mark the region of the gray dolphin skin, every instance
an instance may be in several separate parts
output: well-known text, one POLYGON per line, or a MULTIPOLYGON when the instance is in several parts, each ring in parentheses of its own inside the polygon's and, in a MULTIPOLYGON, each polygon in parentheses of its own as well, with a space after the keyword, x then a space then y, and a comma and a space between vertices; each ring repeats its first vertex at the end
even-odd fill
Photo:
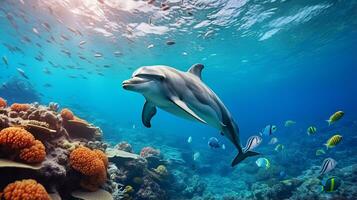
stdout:
POLYGON ((123 81, 122 86, 124 89, 140 93, 145 97, 146 101, 143 108, 142 115, 142 121, 145 127, 151 127, 151 120, 157 111, 156 107, 178 116, 191 120, 197 121, 211 126, 222 132, 220 133, 228 138, 238 150, 238 154, 232 162, 233 167, 248 157, 260 154, 252 151, 243 152, 239 136, 239 129, 228 110, 219 98, 207 85, 202 82, 201 73, 204 66, 201 64, 195 64, 186 72, 180 71, 168 66, 159 65, 153 66, 147 66, 141 67, 134 72, 131 79, 123 81))

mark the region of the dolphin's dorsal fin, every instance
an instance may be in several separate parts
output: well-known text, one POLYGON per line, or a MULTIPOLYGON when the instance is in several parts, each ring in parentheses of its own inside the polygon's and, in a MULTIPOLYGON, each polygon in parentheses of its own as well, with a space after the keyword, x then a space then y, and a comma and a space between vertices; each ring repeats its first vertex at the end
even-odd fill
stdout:
POLYGON ((206 124, 207 122, 202 119, 193 111, 188 107, 186 103, 178 98, 171 98, 171 101, 175 104, 180 108, 193 117, 197 120, 201 122, 206 124))
POLYGON ((142 121, 145 127, 149 128, 151 127, 151 123, 150 122, 153 116, 156 114, 157 110, 154 104, 150 103, 151 102, 146 101, 143 108, 142 115, 142 121))
POLYGON ((192 65, 188 71, 188 72, 193 74, 200 78, 201 80, 201 73, 204 67, 204 65, 202 64, 195 64, 193 65, 192 65))

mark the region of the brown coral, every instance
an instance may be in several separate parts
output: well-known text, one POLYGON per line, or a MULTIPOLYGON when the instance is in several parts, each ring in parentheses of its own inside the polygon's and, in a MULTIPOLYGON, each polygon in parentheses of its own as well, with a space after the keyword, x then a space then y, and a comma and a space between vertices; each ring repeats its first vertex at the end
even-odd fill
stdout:
POLYGON ((108 161, 104 153, 98 150, 93 151, 88 148, 84 147, 79 147, 72 151, 70 155, 70 164, 72 168, 81 173, 85 175, 81 181, 80 185, 85 189, 92 191, 96 191, 106 180, 107 175, 106 172, 107 163, 108 161))
POLYGON ((104 170, 99 173, 92 176, 86 176, 81 180, 80 185, 82 188, 93 192, 98 190, 100 186, 104 184, 106 180, 107 176, 106 171, 104 170))
POLYGON ((61 110, 61 117, 66 120, 72 120, 74 119, 74 115, 72 111, 70 109, 66 108, 65 108, 61 110))
POLYGON ((23 111, 27 111, 30 107, 30 105, 28 104, 23 104, 16 103, 12 104, 10 108, 11 108, 12 111, 20 112, 23 111))
POLYGON ((0 145, 3 145, 15 150, 19 150, 25 148, 27 148, 33 145, 35 141, 35 139, 33 135, 24 129, 17 127, 10 127, 4 129, 0 131, 0 145))
POLYGON ((36 139, 34 145, 28 148, 22 149, 19 156, 21 160, 25 161, 27 163, 40 163, 45 160, 46 154, 45 147, 42 143, 41 141, 37 140, 36 139))
POLYGON ((7 105, 6 99, 5 101, 4 99, 0 97, 0 108, 5 108, 7 105))
POLYGON ((6 186, 3 192, 3 198, 6 200, 35 200, 50 200, 50 197, 47 192, 43 186, 32 179, 25 179, 27 180, 17 181, 6 186))

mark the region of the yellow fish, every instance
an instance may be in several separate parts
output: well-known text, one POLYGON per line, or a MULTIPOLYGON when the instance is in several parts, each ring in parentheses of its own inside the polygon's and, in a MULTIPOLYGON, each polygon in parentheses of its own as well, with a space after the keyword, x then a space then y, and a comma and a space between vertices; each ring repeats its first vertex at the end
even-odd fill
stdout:
POLYGON ((341 142, 342 138, 342 136, 337 134, 333 136, 326 142, 325 146, 326 144, 327 149, 335 147, 337 144, 341 142))
POLYGON ((313 126, 309 126, 311 127, 308 127, 307 132, 308 135, 311 135, 316 134, 317 130, 317 128, 313 126))
POLYGON ((329 125, 330 125, 341 119, 344 115, 344 112, 342 111, 338 111, 336 112, 330 116, 330 117, 327 121, 329 125))

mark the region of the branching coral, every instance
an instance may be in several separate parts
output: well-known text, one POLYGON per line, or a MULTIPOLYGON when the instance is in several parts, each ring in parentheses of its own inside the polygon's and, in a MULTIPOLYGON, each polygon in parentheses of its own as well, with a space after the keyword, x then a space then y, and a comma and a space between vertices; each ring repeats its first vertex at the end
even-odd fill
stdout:
POLYGON ((0 108, 5 108, 7 105, 6 99, 5 101, 4 99, 0 97, 0 108))
POLYGON ((10 108, 11 108, 12 111, 20 112, 23 111, 27 111, 30 107, 30 105, 28 104, 23 104, 16 103, 12 104, 10 108))
POLYGON ((6 200, 14 200, 18 199, 25 200, 50 200, 50 198, 48 194, 43 186, 32 179, 25 179, 27 180, 17 181, 6 186, 3 192, 3 198, 6 200))
POLYGON ((79 147, 71 152, 70 157, 70 164, 72 168, 86 176, 82 178, 80 185, 85 189, 92 191, 96 191, 105 182, 107 177, 106 170, 108 163, 108 161, 104 153, 98 150, 93 151, 88 148, 84 147, 79 147))
POLYGON ((36 139, 34 145, 28 148, 22 149, 19 156, 21 160, 25 161, 27 163, 40 163, 45 160, 46 154, 45 147, 42 143, 41 141, 37 140, 36 139))
POLYGON ((2 145, 10 148, 15 150, 19 150, 25 148, 27 148, 35 144, 35 139, 33 135, 24 129, 17 127, 10 127, 4 129, 0 131, 0 145, 2 145))
POLYGON ((74 115, 72 111, 67 108, 65 108, 61 110, 61 117, 66 120, 72 120, 74 119, 74 115))

